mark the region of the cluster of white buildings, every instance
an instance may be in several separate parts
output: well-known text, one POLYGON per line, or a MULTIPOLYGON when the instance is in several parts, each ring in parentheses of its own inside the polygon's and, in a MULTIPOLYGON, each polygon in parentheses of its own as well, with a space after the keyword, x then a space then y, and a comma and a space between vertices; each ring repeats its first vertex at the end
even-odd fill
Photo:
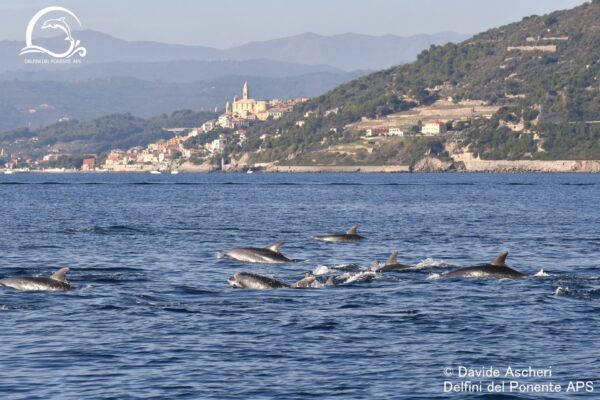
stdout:
MULTIPOLYGON (((386 127, 384 128, 369 128, 365 130, 366 136, 369 137, 385 136, 394 137, 401 137, 410 135, 414 135, 414 133, 404 131, 401 127, 386 127)), ((420 135, 425 136, 436 136, 447 132, 446 123, 439 121, 431 121, 423 124, 420 131, 420 135)))

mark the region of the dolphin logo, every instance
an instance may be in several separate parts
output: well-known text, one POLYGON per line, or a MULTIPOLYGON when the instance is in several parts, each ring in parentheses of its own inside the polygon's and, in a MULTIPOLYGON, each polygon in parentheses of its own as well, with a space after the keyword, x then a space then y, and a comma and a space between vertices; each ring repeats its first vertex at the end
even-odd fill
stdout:
POLYGON ((80 46, 80 41, 73 38, 71 29, 64 16, 57 18, 45 20, 40 27, 41 30, 52 29, 60 30, 65 33, 65 41, 69 42, 69 46, 67 50, 61 53, 55 52, 33 43, 33 32, 40 19, 46 14, 51 13, 61 12, 71 17, 82 27, 81 23, 76 15, 72 12, 64 7, 53 6, 44 8, 36 13, 29 22, 26 31, 26 46, 18 53, 21 55, 32 53, 43 53, 55 58, 66 59, 78 54, 81 57, 85 57, 87 53, 87 48, 80 46))
POLYGON ((72 42, 75 40, 72 37, 70 28, 64 17, 62 17, 55 19, 50 19, 43 22, 41 29, 57 29, 61 30, 65 32, 66 36, 64 40, 72 42))

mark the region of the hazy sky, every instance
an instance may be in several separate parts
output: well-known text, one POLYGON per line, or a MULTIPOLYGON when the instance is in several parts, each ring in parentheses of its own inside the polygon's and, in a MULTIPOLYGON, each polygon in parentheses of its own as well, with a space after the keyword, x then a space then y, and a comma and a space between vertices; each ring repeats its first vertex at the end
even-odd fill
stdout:
POLYGON ((23 40, 26 26, 30 18, 41 8, 52 5, 64 6, 77 14, 85 29, 98 30, 126 40, 149 40, 173 43, 191 44, 225 48, 257 40, 265 40, 308 32, 328 35, 351 32, 375 35, 392 34, 405 36, 414 34, 447 31, 474 33, 496 26, 519 20, 525 16, 573 7, 582 4, 583 0, 321 0, 172 0, 159 1, 143 0, 62 1, 3 0, 0 4, 0 15, 2 19, 0 26, 0 39, 23 40))

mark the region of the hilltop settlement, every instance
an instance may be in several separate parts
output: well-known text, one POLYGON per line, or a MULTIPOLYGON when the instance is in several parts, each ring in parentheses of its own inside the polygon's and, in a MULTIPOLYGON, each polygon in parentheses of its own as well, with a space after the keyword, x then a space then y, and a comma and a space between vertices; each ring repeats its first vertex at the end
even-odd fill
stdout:
POLYGON ((573 171, 600 172, 600 0, 594 0, 573 9, 554 12, 547 15, 526 17, 521 21, 481 33, 461 43, 432 46, 420 54, 416 61, 361 77, 314 98, 257 100, 251 97, 249 82, 244 83, 241 97, 236 96, 217 109, 218 113, 182 111, 145 120, 128 115, 113 115, 86 122, 63 120, 40 130, 19 129, 0 134, 0 162, 9 173, 16 170, 149 171, 240 171, 251 170, 297 172, 332 171, 390 172, 411 171, 539 171, 564 172, 573 171))

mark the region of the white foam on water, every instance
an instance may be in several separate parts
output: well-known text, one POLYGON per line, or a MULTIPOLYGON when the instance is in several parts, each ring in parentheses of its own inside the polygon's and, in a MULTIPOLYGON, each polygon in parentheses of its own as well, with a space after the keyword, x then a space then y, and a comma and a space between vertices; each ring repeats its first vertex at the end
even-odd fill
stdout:
POLYGON ((430 258, 426 258, 428 259, 423 260, 417 264, 412 268, 411 269, 419 270, 422 269, 434 268, 439 267, 443 267, 447 265, 443 261, 430 258))
POLYGON ((548 272, 547 274, 543 269, 539 269, 541 270, 532 276, 537 277, 545 277, 549 276, 548 272))
POLYGON ((364 280, 376 278, 378 275, 376 272, 372 271, 361 271, 363 272, 353 273, 346 273, 341 276, 345 278, 346 279, 344 283, 345 284, 364 281, 364 280))
POLYGON ((318 276, 328 274, 330 271, 329 267, 322 265, 320 265, 316 267, 312 272, 313 275, 318 276))
POLYGON ((427 278, 427 280, 439 280, 442 276, 441 274, 437 273, 431 273, 427 278))
POLYGON ((324 284, 323 284, 317 280, 315 278, 315 281, 309 286, 312 288, 323 288, 324 286, 324 284))
POLYGON ((555 291, 554 294, 555 296, 559 296, 564 294, 570 291, 568 287, 564 287, 564 288, 559 286, 555 291))

